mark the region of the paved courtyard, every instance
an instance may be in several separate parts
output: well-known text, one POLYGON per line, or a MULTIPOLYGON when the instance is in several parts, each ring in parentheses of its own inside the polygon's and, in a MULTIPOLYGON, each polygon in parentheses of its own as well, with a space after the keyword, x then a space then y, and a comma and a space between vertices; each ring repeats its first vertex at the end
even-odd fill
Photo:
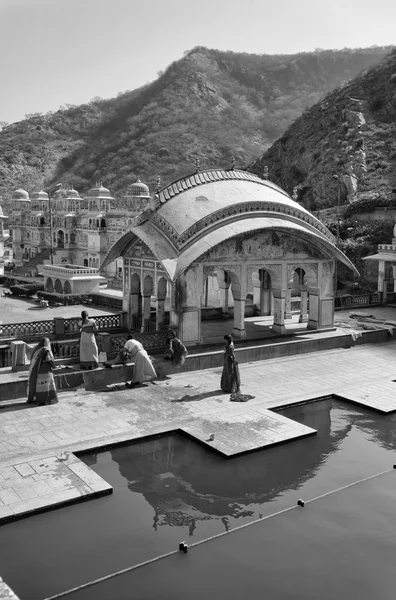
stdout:
POLYGON ((2 403, 0 410, 0 521, 41 509, 95 495, 111 492, 111 487, 78 459, 73 452, 101 447, 110 444, 178 430, 228 457, 296 438, 316 434, 314 430, 290 420, 269 409, 334 394, 385 413, 396 411, 396 368, 395 363, 396 341, 381 345, 371 345, 244 364, 240 365, 243 393, 254 397, 245 402, 231 402, 230 395, 219 392, 220 368, 196 372, 176 373, 169 378, 131 390, 122 384, 116 385, 104 392, 88 392, 81 389, 60 394, 60 401, 57 405, 40 407, 15 403, 2 403))
MULTIPOLYGON (((55 317, 71 318, 80 317, 82 310, 88 310, 89 314, 94 317, 98 315, 109 314, 116 314, 120 311, 106 307, 96 307, 79 305, 69 306, 52 306, 46 309, 40 309, 37 301, 14 297, 8 297, 4 296, 0 298, 0 323, 7 324, 32 322, 46 320, 51 320, 55 317)), ((0 285, 0 293, 3 288, 0 285)))

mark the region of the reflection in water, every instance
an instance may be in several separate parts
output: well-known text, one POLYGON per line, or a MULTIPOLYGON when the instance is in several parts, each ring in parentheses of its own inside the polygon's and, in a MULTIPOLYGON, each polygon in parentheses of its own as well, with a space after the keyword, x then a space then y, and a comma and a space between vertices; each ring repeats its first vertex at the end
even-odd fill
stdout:
MULTIPOLYGON (((343 410, 342 406, 331 401, 325 401, 284 410, 282 414, 317 430, 319 435, 263 451, 230 459, 226 459, 181 436, 170 436, 111 450, 112 460, 117 463, 121 474, 127 480, 129 490, 143 495, 154 510, 153 529, 163 526, 187 526, 191 537, 198 521, 221 520, 227 532, 230 528, 229 518, 251 517, 257 513, 257 506, 271 501, 287 490, 296 489, 313 477, 349 434, 357 418, 354 410, 343 410)), ((370 417, 365 414, 358 417, 369 427, 370 417)))

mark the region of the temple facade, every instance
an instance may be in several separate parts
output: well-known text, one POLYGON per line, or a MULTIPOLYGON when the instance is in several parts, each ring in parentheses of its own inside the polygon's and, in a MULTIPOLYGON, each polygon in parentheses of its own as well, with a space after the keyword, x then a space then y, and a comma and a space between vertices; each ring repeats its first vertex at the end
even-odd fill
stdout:
MULTIPOLYGON (((40 271, 43 264, 70 264, 99 269, 109 249, 131 225, 133 219, 145 209, 151 200, 148 186, 139 180, 128 188, 126 195, 119 202, 112 197, 109 190, 99 183, 82 196, 72 188, 60 188, 51 199, 45 191, 34 192, 30 195, 23 189, 16 190, 12 196, 13 209, 10 218, 10 228, 12 235, 14 262, 17 267, 36 267, 40 271)), ((114 279, 122 270, 122 261, 116 260, 107 265, 106 276, 114 279)))
POLYGON ((180 337, 187 346, 204 343, 201 325, 203 309, 209 292, 215 296, 225 315, 233 305, 233 335, 239 338, 246 337, 245 323, 246 303, 250 296, 257 304, 261 315, 272 316, 272 331, 281 334, 286 333, 286 320, 290 317, 292 290, 297 291, 301 300, 299 320, 310 329, 332 328, 334 321, 334 285, 335 259, 339 260, 355 271, 355 267, 336 246, 334 237, 324 225, 283 190, 268 180, 238 169, 197 172, 159 190, 150 206, 136 218, 130 229, 113 245, 104 260, 103 268, 119 257, 123 257, 123 301, 129 325, 133 329, 139 326, 142 331, 161 330, 169 310, 169 325, 178 330, 180 337))

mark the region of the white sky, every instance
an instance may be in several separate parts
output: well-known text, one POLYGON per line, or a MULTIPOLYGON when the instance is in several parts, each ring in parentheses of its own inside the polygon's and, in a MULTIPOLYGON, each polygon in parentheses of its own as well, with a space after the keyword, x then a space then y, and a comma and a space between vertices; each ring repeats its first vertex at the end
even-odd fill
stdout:
POLYGON ((94 96, 113 97, 119 92, 135 88, 156 78, 158 72, 182 56, 183 52, 197 45, 220 49, 256 53, 291 53, 323 48, 363 47, 395 44, 396 0, 241 0, 90 0, 0 0, 0 121, 12 122, 22 119, 26 113, 52 111, 67 103, 78 104, 91 100, 94 96))

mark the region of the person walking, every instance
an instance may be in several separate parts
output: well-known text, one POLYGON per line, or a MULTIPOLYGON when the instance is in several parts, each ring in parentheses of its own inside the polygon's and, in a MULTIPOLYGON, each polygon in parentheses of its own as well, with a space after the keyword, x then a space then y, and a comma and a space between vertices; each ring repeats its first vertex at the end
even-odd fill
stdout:
POLYGON ((228 334, 223 337, 226 341, 224 352, 224 364, 221 379, 221 390, 225 392, 232 392, 230 393, 240 392, 240 387, 241 383, 240 378, 238 363, 236 359, 233 339, 231 335, 228 334))
POLYGON ((87 311, 83 310, 81 314, 82 320, 80 323, 80 331, 81 335, 80 340, 80 369, 93 369, 97 368, 99 364, 98 349, 95 337, 95 334, 98 330, 94 320, 89 318, 87 311))
POLYGON ((41 339, 33 351, 31 358, 28 379, 28 384, 27 403, 36 403, 41 405, 58 403, 58 399, 55 382, 52 370, 56 368, 49 338, 46 337, 41 339))
POLYGON ((175 331, 170 331, 167 338, 166 343, 166 349, 164 355, 164 360, 172 360, 172 365, 177 366, 181 366, 185 363, 188 352, 186 348, 181 341, 176 335, 175 331))

